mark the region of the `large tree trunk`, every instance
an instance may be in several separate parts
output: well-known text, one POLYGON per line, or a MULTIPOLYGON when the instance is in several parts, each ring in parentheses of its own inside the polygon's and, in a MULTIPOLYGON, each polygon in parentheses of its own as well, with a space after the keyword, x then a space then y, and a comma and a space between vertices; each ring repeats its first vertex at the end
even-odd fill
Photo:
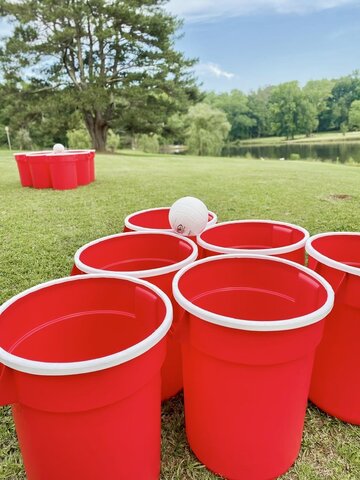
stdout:
POLYGON ((84 117, 85 123, 91 138, 93 146, 98 152, 106 152, 106 142, 108 129, 108 125, 101 112, 96 111, 95 113, 89 112, 84 112, 84 117))

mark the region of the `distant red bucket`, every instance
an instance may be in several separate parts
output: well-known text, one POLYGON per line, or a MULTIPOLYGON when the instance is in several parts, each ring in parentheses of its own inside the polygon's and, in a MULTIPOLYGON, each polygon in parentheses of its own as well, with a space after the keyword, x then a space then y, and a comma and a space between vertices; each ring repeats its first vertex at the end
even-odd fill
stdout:
POLYGON ((254 254, 275 256, 280 258, 284 258, 301 264, 305 264, 305 244, 309 236, 309 232, 303 228, 293 224, 269 220, 238 220, 227 222, 219 223, 208 228, 197 237, 197 242, 202 252, 202 257, 207 257, 222 254, 254 254))
POLYGON ((51 188, 62 190, 73 189, 80 185, 86 185, 95 180, 94 150, 66 150, 61 153, 55 153, 51 151, 28 152, 28 153, 14 155, 16 159, 22 186, 29 187, 33 187, 38 189, 51 188))
MULTIPOLYGON (((127 216, 124 222, 124 232, 132 231, 136 231, 163 230, 173 232, 173 230, 169 222, 169 215, 170 207, 162 207, 158 208, 155 208, 138 211, 127 216)), ((217 215, 213 212, 209 211, 208 218, 208 227, 217 223, 217 215)), ((196 241, 196 237, 188 237, 195 241, 196 241)))
POLYGON ((16 153, 18 154, 14 154, 15 160, 16 160, 20 178, 21 185, 24 187, 31 187, 32 185, 32 179, 29 164, 26 157, 26 154, 20 153, 16 153))
POLYGON ((38 152, 31 154, 27 154, 26 158, 28 162, 31 176, 32 180, 32 186, 37 189, 43 189, 52 188, 52 182, 50 168, 50 159, 46 153, 38 152))
MULTIPOLYGON (((172 281, 175 273, 183 267, 196 260, 197 256, 197 247, 191 240, 169 232, 131 232, 104 237, 86 244, 77 251, 74 258, 75 265, 72 271, 72 275, 82 273, 124 274, 137 278, 145 279, 160 288, 172 299, 172 281)), ((168 335, 168 346, 166 358, 162 370, 162 400, 168 399, 178 393, 183 388, 181 348, 177 335, 179 316, 177 305, 174 301, 174 319, 173 326, 168 335)))
POLYGON ((312 236, 306 246, 309 257, 309 266, 325 278, 332 286, 335 292, 335 301, 334 308, 325 323, 324 337, 316 353, 310 393, 310 399, 320 408, 326 412, 347 422, 360 425, 360 355, 359 351, 360 339, 360 233, 341 232, 337 233, 332 232, 312 236))
POLYGON ((118 278, 96 275, 84 275, 49 282, 30 289, 10 299, 0 309, 0 363, 0 404, 12 404, 17 434, 28 480, 103 479, 158 480, 160 468, 160 371, 166 352, 165 336, 171 325, 172 307, 168 297, 156 287, 144 281, 127 277, 118 278))
POLYGON ((196 456, 212 471, 232 480, 255 480, 276 478, 288 470, 297 457, 300 447, 314 355, 323 333, 324 318, 333 306, 333 292, 329 284, 319 275, 303 266, 279 258, 254 255, 221 255, 200 260, 184 268, 175 276, 173 284, 174 298, 187 312, 187 328, 183 336, 183 363, 186 430, 189 443, 196 456))

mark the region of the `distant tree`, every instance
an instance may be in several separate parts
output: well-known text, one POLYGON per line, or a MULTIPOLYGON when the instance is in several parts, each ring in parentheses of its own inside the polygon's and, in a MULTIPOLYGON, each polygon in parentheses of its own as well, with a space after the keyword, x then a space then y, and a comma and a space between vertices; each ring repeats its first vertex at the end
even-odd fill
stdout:
POLYGON ((138 136, 137 143, 138 148, 142 151, 148 153, 158 153, 160 148, 159 136, 155 134, 151 135, 146 134, 142 134, 138 136))
POLYGON ((328 107, 329 113, 326 126, 327 129, 339 129, 342 123, 347 123, 350 107, 354 100, 360 100, 360 77, 359 72, 354 72, 353 74, 339 79, 336 82, 332 90, 331 95, 328 101, 328 107))
POLYGON ((120 136, 113 131, 114 130, 109 129, 107 137, 107 144, 106 142, 107 149, 113 153, 120 147, 120 136))
POLYGON ((308 138, 317 128, 319 123, 316 106, 303 94, 302 94, 298 101, 296 119, 297 133, 304 133, 308 138))
POLYGON ((41 148, 51 148, 54 143, 66 143, 66 131, 73 128, 71 123, 75 109, 68 102, 67 91, 49 92, 43 82, 31 82, 8 80, 3 83, 0 87, 0 122, 9 126, 13 132, 23 129, 28 130, 34 145, 41 148))
POLYGON ((334 80, 323 79, 321 80, 311 80, 307 82, 302 91, 305 96, 316 110, 318 119, 318 129, 321 131, 326 129, 327 121, 329 114, 328 102, 331 98, 331 93, 336 81, 334 80))
POLYGON ((226 115, 223 111, 216 109, 205 103, 201 103, 190 108, 187 116, 187 120, 189 125, 187 132, 187 144, 191 153, 202 156, 207 155, 215 156, 220 155, 226 139, 230 131, 231 126, 227 119, 226 115))
POLYGON ((269 110, 269 101, 272 91, 274 87, 269 86, 267 87, 258 89, 256 92, 252 92, 248 95, 248 99, 249 115, 253 120, 254 124, 251 128, 251 137, 258 137, 269 136, 273 134, 273 130, 271 122, 271 114, 269 110))
POLYGON ((216 94, 213 91, 206 95, 204 101, 214 107, 226 113, 227 119, 231 126, 229 134, 229 141, 232 141, 249 137, 251 127, 254 127, 255 122, 249 115, 250 111, 247 97, 242 91, 234 89, 229 93, 216 94))
POLYGON ((356 129, 360 129, 360 100, 354 100, 351 104, 351 106, 349 112, 349 123, 352 128, 356 129))
POLYGON ((91 148, 91 139, 89 134, 86 128, 84 127, 79 127, 81 128, 74 129, 67 132, 67 143, 70 149, 84 149, 91 148))
POLYGON ((185 88, 180 83, 178 86, 174 85, 173 92, 167 92, 160 89, 143 89, 144 85, 136 86, 127 89, 123 93, 122 97, 117 100, 118 115, 112 123, 117 131, 122 131, 130 136, 134 144, 138 134, 147 134, 151 135, 156 134, 166 136, 169 132, 167 128, 169 120, 173 115, 182 115, 187 113, 189 106, 197 101, 201 94, 194 85, 185 88))
POLYGON ((43 83, 42 94, 67 90, 70 103, 80 111, 95 148, 99 150, 105 150, 107 133, 115 120, 122 115, 123 99, 128 99, 128 89, 136 88, 144 99, 164 93, 169 107, 176 106, 175 100, 179 92, 194 87, 194 80, 188 69, 194 64, 174 48, 174 36, 181 24, 177 18, 172 16, 163 7, 167 0, 110 0, 65 1, 51 0, 36 1, 32 0, 0 0, 0 15, 13 23, 14 29, 5 41, 0 56, 4 78, 13 78, 18 81, 26 76, 43 83))
POLYGON ((162 135, 166 143, 171 144, 180 145, 185 143, 187 125, 186 124, 186 116, 181 114, 174 114, 166 119, 163 129, 162 135))
POLYGON ((274 88, 269 99, 269 104, 272 117, 272 121, 275 132, 279 135, 284 136, 288 139, 293 138, 298 129, 298 110, 302 97, 302 93, 297 81, 294 81, 281 84, 274 88))

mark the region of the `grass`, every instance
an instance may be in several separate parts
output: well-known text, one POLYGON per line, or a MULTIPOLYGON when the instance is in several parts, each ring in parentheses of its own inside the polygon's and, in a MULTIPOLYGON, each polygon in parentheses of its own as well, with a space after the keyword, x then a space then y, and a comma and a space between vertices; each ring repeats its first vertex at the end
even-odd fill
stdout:
MULTIPOLYGON (((290 162, 245 160, 236 158, 203 158, 131 154, 97 156, 97 181, 89 186, 70 191, 35 190, 20 188, 15 164, 10 155, 0 152, 0 302, 23 290, 40 282, 69 275, 74 253, 78 247, 95 238, 121 231, 126 214, 144 208, 169 205, 176 199, 187 194, 202 198, 209 208, 217 212, 221 221, 243 218, 267 218, 292 222, 303 226, 313 233, 332 230, 360 230, 360 194, 359 187, 360 171, 358 167, 299 161, 290 162)), ((355 480, 360 478, 360 429, 332 418, 310 405, 307 412, 302 450, 293 468, 282 479, 287 480, 355 480)), ((213 480, 219 478, 206 470, 188 449, 184 433, 182 395, 163 405, 162 480, 213 480)), ((21 480, 25 478, 9 408, 2 408, 0 414, 0 480, 21 480)))
POLYGON ((325 132, 315 133, 309 137, 307 137, 304 135, 295 135, 295 138, 291 140, 286 140, 286 138, 277 136, 251 139, 243 140, 240 142, 240 146, 265 145, 278 145, 286 143, 288 144, 307 143, 327 143, 352 142, 356 142, 360 141, 360 131, 355 131, 353 132, 347 132, 345 136, 340 132, 325 132))

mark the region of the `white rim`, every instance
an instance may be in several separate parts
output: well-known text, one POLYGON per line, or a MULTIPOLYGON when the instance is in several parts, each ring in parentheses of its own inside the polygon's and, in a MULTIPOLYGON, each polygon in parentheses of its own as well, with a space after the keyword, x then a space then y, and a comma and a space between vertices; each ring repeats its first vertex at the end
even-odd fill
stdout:
POLYGON ((92 149, 75 150, 65 149, 64 151, 60 152, 55 152, 52 150, 33 152, 32 152, 17 153, 13 155, 25 155, 26 157, 43 156, 49 157, 51 156, 55 156, 57 157, 63 155, 83 155, 96 152, 92 149))
MULTIPOLYGON (((66 150, 62 152, 50 152, 46 154, 43 155, 50 158, 54 157, 67 156, 82 156, 87 155, 91 152, 87 150, 85 151, 70 151, 66 150)), ((36 155, 30 155, 32 157, 36 155)))
POLYGON ((120 275, 130 276, 136 278, 147 278, 167 274, 176 271, 193 262, 197 259, 198 253, 197 245, 191 240, 186 237, 181 236, 171 232, 166 232, 162 230, 153 230, 146 232, 139 231, 133 232, 129 232, 111 235, 100 238, 86 244, 77 250, 74 257, 74 262, 77 268, 83 272, 88 274, 97 273, 104 273, 104 274, 116 277, 120 275), (122 271, 111 271, 95 268, 83 263, 80 259, 81 255, 87 248, 112 238, 120 238, 126 236, 132 236, 145 235, 163 235, 173 237, 179 240, 182 240, 189 244, 192 248, 192 253, 185 259, 172 265, 146 270, 122 271))
POLYGON ((33 152, 22 152, 14 153, 14 158, 17 155, 27 156, 36 155, 44 155, 50 153, 50 151, 37 151, 33 152))
POLYGON ((360 268, 348 265, 344 263, 335 260, 321 253, 313 247, 312 242, 319 238, 333 236, 356 236, 360 237, 360 232, 327 232, 312 236, 306 243, 306 250, 308 254, 316 260, 328 266, 338 270, 358 276, 360 276, 360 268))
POLYGON ((196 238, 198 245, 207 250, 218 253, 230 253, 228 254, 236 253, 266 255, 276 255, 289 253, 305 246, 306 242, 310 236, 309 232, 302 227, 292 224, 284 222, 268 220, 260 220, 252 219, 250 220, 239 220, 224 222, 217 224, 207 228, 200 234, 196 238), (223 247, 206 242, 201 237, 202 233, 208 232, 210 230, 230 224, 238 224, 240 223, 262 223, 286 226, 290 227, 295 230, 299 231, 304 234, 304 238, 297 242, 286 246, 273 248, 255 249, 247 249, 227 247, 223 247))
MULTIPOLYGON (((153 333, 137 344, 119 352, 107 356, 89 360, 76 362, 46 362, 30 360, 12 354, 0 347, 0 362, 13 369, 22 372, 36 375, 49 376, 64 376, 88 373, 106 369, 116 366, 129 361, 148 351, 160 341, 166 334, 171 327, 172 319, 172 305, 166 294, 157 287, 145 281, 122 275, 117 278, 142 285, 150 289, 158 295, 164 303, 166 311, 165 316, 161 324, 153 333)), ((107 275, 83 275, 63 278, 48 282, 43 283, 29 289, 13 297, 4 303, 0 308, 0 315, 9 307, 18 300, 36 291, 58 284, 75 281, 84 281, 95 278, 115 278, 107 275)))
POLYGON ((211 323, 234 329, 256 331, 278 331, 295 329, 307 326, 322 320, 332 309, 334 301, 334 293, 332 288, 328 282, 315 272, 308 268, 291 261, 275 257, 271 257, 262 255, 239 254, 233 255, 224 255, 211 257, 195 262, 191 265, 184 268, 175 275, 173 282, 173 293, 176 300, 187 312, 201 319, 211 323), (209 262, 222 261, 224 262, 233 258, 253 258, 265 261, 284 263, 304 272, 318 281, 325 289, 327 293, 327 300, 320 308, 313 312, 302 316, 284 320, 266 321, 258 321, 241 319, 225 316, 208 311, 195 305, 181 294, 179 287, 179 282, 182 276, 189 270, 201 264, 209 262))
MULTIPOLYGON (((170 229, 156 229, 149 227, 144 227, 136 225, 131 222, 132 217, 136 215, 153 211, 165 210, 169 210, 171 207, 156 207, 158 208, 153 208, 141 210, 133 213, 125 217, 124 223, 126 227, 132 230, 139 231, 147 231, 145 232, 156 230, 164 232, 173 232, 173 229, 169 228, 170 229)), ((207 222, 207 228, 217 223, 217 215, 213 212, 209 210, 208 212, 213 218, 207 222)))

